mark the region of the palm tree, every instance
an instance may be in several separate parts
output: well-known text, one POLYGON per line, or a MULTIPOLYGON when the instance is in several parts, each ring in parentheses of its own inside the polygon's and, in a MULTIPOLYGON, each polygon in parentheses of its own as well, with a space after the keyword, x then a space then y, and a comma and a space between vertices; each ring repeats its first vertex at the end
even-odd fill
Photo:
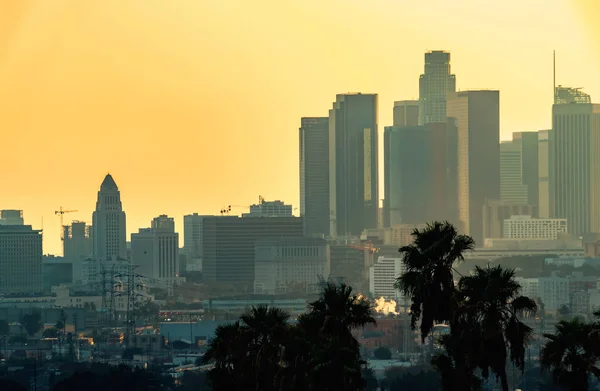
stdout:
POLYGON ((598 335, 598 325, 594 323, 587 323, 577 318, 567 321, 560 321, 556 326, 555 334, 543 334, 548 340, 543 347, 540 353, 540 361, 542 369, 552 371, 555 384, 562 386, 571 391, 587 391, 589 386, 589 375, 593 374, 596 378, 600 378, 600 369, 598 365, 600 346, 598 335))
MULTIPOLYGON (((521 287, 515 279, 514 270, 488 266, 487 268, 477 267, 471 275, 462 277, 459 282, 457 296, 460 304, 454 318, 459 321, 465 319, 471 325, 469 340, 478 337, 479 347, 473 345, 474 360, 486 379, 491 371, 500 379, 503 391, 509 390, 506 368, 508 359, 522 371, 524 370, 526 347, 531 338, 533 330, 522 322, 521 317, 534 314, 537 309, 535 301, 527 297, 520 295, 521 287)), ((458 323, 454 321, 451 326, 458 323)))
POLYGON ((430 334, 435 322, 450 321, 453 315, 455 287, 453 273, 455 264, 463 260, 463 254, 474 248, 474 242, 471 237, 464 235, 459 235, 455 227, 448 222, 434 222, 421 229, 415 229, 412 234, 413 244, 400 248, 406 272, 397 278, 395 285, 404 295, 412 301, 411 308, 411 322, 413 329, 420 317, 421 321, 420 328, 422 341, 430 334))

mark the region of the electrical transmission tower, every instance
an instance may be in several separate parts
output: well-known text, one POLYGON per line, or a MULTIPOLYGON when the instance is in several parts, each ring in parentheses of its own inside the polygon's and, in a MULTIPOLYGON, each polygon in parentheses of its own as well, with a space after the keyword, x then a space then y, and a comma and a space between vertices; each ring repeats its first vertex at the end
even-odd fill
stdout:
POLYGON ((126 269, 127 273, 127 279, 126 294, 127 298, 126 315, 126 320, 125 343, 128 348, 131 336, 135 334, 136 330, 135 323, 136 295, 137 297, 136 289, 138 286, 136 279, 141 276, 135 273, 135 269, 139 267, 139 265, 128 265, 126 269))
POLYGON ((104 327, 111 327, 114 319, 115 299, 114 300, 115 294, 115 265, 112 264, 109 271, 104 264, 100 263, 101 286, 102 300, 102 309, 103 315, 102 323, 104 327))

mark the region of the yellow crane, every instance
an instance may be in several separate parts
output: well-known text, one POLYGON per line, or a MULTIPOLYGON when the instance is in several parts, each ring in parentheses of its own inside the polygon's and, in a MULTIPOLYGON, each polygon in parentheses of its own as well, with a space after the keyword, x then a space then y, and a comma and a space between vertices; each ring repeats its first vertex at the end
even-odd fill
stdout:
POLYGON ((61 206, 58 211, 53 212, 56 214, 54 215, 59 215, 60 219, 60 228, 61 240, 64 240, 64 227, 63 220, 64 214, 68 213, 79 212, 76 210, 66 210, 61 206))

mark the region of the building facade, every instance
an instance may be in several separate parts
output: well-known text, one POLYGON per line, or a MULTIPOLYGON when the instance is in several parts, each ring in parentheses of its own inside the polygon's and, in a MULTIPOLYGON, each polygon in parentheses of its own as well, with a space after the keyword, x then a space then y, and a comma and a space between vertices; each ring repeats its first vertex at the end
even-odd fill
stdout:
POLYGON ((552 148, 550 142, 550 130, 540 130, 538 133, 538 201, 537 201, 539 217, 542 218, 550 218, 552 210, 553 215, 553 206, 551 206, 550 197, 550 191, 549 182, 551 162, 551 154, 552 148))
POLYGON ((499 139, 499 91, 480 90, 482 91, 465 91, 449 94, 447 102, 447 116, 455 120, 458 137, 458 213, 459 227, 464 233, 472 236, 476 243, 481 243, 483 239, 483 206, 487 200, 498 200, 500 196, 500 162, 499 139))
POLYGON ((24 225, 23 212, 22 210, 0 210, 0 225, 24 225))
POLYGON ((420 119, 419 124, 424 125, 424 124, 445 122, 447 115, 446 104, 447 94, 456 92, 456 80, 455 75, 451 74, 450 59, 450 53, 442 51, 430 51, 425 54, 425 62, 424 73, 420 77, 419 85, 420 119))
POLYGON ((370 267, 369 274, 369 279, 370 293, 376 298, 384 297, 387 300, 396 300, 400 298, 400 291, 394 287, 397 278, 405 272, 405 269, 401 258, 398 257, 394 258, 379 256, 373 266, 370 267))
MULTIPOLYGON (((526 215, 535 216, 538 208, 532 205, 510 203, 498 200, 486 200, 483 207, 482 219, 483 221, 483 233, 484 239, 493 238, 502 238, 504 229, 504 220, 508 219, 512 216, 517 215, 526 215)), ((481 243, 477 245, 481 248, 481 243)))
POLYGON ((329 113, 329 142, 330 180, 329 184, 330 192, 330 232, 332 236, 357 236, 366 228, 376 228, 378 224, 379 195, 378 190, 378 126, 377 122, 378 96, 374 94, 350 93, 337 95, 336 101, 329 113))
POLYGON ((31 226, 27 225, 0 225, 0 294, 10 295, 19 294, 33 294, 42 292, 43 288, 42 281, 42 231, 38 230, 33 230, 31 226))
POLYGON ((567 233, 567 219, 547 219, 533 218, 527 215, 521 215, 519 216, 512 216, 509 218, 504 220, 503 238, 512 239, 535 239, 556 240, 560 233, 567 233))
MULTIPOLYGON (((553 105, 553 127, 551 135, 552 161, 550 188, 550 195, 554 210, 552 217, 559 218, 566 218, 569 226, 569 232, 577 235, 581 235, 592 232, 600 232, 600 162, 600 104, 582 103, 561 103, 553 105)), ((583 102, 589 102, 589 98, 583 102)))
POLYGON ((154 219, 151 228, 140 229, 138 233, 131 234, 131 247, 132 263, 140 267, 135 271, 145 277, 167 283, 168 286, 172 286, 179 277, 179 252, 178 248, 179 234, 174 231, 173 219, 163 215, 154 219))
POLYGON ((261 294, 314 293, 321 291, 320 282, 328 279, 330 271, 330 262, 329 245, 325 239, 309 238, 287 238, 285 239, 268 239, 260 240, 255 243, 255 272, 254 293, 261 294))
POLYGON ((396 127, 419 126, 419 100, 405 100, 403 101, 398 101, 394 102, 393 113, 393 126, 396 127))
POLYGON ((328 237, 330 232, 329 213, 330 213, 329 202, 329 117, 306 117, 301 119, 301 126, 299 130, 299 160, 300 182, 300 215, 303 219, 305 235, 311 236, 318 235, 328 237))
POLYGON ((539 131, 525 131, 523 132, 513 132, 513 143, 520 147, 521 155, 521 168, 522 182, 527 188, 527 194, 528 196, 527 203, 531 205, 538 205, 539 197, 539 131))
POLYGON ((270 201, 266 201, 261 197, 259 197, 261 201, 257 204, 250 205, 249 209, 250 209, 249 213, 242 214, 242 217, 292 217, 292 205, 286 204, 280 200, 270 201))
POLYGON ((115 258, 127 259, 126 234, 126 217, 122 207, 119 189, 111 175, 107 174, 101 185, 96 205, 96 209, 93 214, 93 257, 100 260, 107 260, 115 258))
POLYGON ((503 141, 500 145, 500 200, 510 203, 523 204, 528 204, 528 186, 524 184, 522 166, 522 154, 521 145, 513 141, 503 141))

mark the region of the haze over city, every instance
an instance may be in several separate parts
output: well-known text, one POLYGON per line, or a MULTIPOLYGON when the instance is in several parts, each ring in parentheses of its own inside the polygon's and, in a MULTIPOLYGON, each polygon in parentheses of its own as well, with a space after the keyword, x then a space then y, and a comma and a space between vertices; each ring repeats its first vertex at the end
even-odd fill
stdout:
POLYGON ((119 183, 128 217, 127 231, 134 232, 159 213, 173 215, 179 228, 183 214, 194 212, 214 214, 227 204, 248 205, 257 201, 258 194, 298 205, 298 125, 301 116, 325 116, 337 93, 356 91, 379 93, 379 130, 390 123, 394 100, 418 98, 418 75, 423 72, 423 51, 441 49, 450 51, 458 90, 485 88, 501 90, 501 138, 509 138, 514 131, 550 128, 552 95, 552 51, 557 50, 557 83, 583 88, 593 97, 599 97, 600 32, 593 22, 599 11, 595 1, 446 1, 410 2, 397 0, 263 1, 87 1, 83 2, 19 0, 0 3, 0 126, 4 147, 0 159, 3 181, 0 202, 3 208, 24 209, 26 222, 39 229, 44 216, 44 252, 60 254, 59 225, 54 211, 61 207, 79 210, 68 217, 89 222, 100 180, 110 171, 119 183))

